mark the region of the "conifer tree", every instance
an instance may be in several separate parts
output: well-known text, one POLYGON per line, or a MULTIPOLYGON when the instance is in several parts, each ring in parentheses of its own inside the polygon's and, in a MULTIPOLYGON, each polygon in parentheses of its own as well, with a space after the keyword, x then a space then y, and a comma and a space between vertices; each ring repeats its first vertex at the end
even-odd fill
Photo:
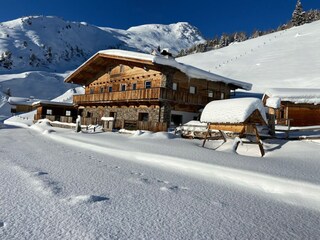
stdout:
POLYGON ((292 13, 292 17, 291 21, 294 27, 295 26, 299 26, 304 24, 305 22, 306 24, 305 17, 305 11, 304 13, 303 8, 300 0, 297 0, 297 2, 294 12, 292 13))

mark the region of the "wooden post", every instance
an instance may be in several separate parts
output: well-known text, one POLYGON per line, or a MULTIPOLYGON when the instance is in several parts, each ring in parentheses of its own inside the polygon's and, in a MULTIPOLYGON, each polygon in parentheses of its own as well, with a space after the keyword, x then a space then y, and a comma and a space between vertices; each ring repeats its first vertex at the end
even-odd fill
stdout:
POLYGON ((254 130, 257 143, 259 146, 259 147, 261 154, 262 158, 265 154, 265 152, 262 144, 261 141, 258 131, 256 127, 256 125, 252 125, 254 130))
POLYGON ((219 131, 224 141, 224 143, 227 141, 224 134, 220 129, 219 131))
POLYGON ((210 134, 209 130, 210 131, 209 125, 210 126, 208 123, 208 131, 206 133, 203 143, 202 147, 204 147, 208 136, 210 134))
POLYGON ((290 120, 292 119, 288 119, 287 118, 288 128, 286 132, 286 139, 290 138, 289 137, 290 125, 290 120))

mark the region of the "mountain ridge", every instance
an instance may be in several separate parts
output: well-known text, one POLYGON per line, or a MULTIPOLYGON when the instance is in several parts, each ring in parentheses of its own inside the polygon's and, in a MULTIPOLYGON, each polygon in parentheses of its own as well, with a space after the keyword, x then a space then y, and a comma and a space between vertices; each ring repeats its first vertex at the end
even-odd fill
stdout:
POLYGON ((160 24, 149 24, 132 27, 126 30, 95 26, 84 22, 76 22, 66 21, 61 18, 52 16, 31 16, 0 23, 0 72, 5 73, 29 71, 35 70, 48 71, 57 71, 73 69, 83 62, 99 50, 114 48, 137 51, 141 52, 148 53, 159 46, 162 48, 170 48, 173 54, 177 54, 182 49, 205 41, 201 33, 196 27, 184 22, 166 25, 160 24))

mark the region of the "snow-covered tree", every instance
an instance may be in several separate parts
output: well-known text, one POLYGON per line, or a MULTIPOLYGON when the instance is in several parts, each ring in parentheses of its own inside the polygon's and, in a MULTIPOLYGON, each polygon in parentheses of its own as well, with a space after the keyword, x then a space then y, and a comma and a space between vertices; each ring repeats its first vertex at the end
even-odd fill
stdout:
POLYGON ((4 67, 2 68, 10 69, 12 68, 13 62, 11 56, 12 58, 12 53, 9 51, 5 51, 5 52, 1 54, 0 59, 0 66, 4 67))
POLYGON ((292 18, 291 21, 293 25, 294 26, 298 26, 302 25, 306 23, 305 15, 305 11, 304 13, 303 8, 300 0, 297 0, 297 3, 295 9, 292 14, 292 18))

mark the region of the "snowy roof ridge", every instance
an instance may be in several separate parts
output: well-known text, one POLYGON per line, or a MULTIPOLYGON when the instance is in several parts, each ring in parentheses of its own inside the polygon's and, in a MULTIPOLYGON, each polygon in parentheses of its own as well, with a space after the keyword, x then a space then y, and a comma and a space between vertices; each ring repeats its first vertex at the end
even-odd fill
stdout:
POLYGON ((270 88, 265 91, 263 99, 267 96, 271 98, 272 98, 276 97, 281 98, 282 101, 286 101, 290 102, 297 103, 316 104, 314 105, 320 104, 320 89, 297 88, 270 88))
POLYGON ((17 105, 34 106, 40 104, 51 104, 65 106, 73 106, 73 103, 60 101, 56 101, 41 99, 28 98, 20 97, 9 97, 8 102, 9 104, 13 105, 17 105))
POLYGON ((102 54, 118 56, 136 59, 150 61, 157 64, 161 65, 170 66, 179 70, 184 73, 191 78, 201 79, 205 79, 216 82, 218 81, 237 86, 245 90, 251 90, 252 84, 245 82, 240 81, 227 78, 195 67, 190 65, 180 63, 175 60, 171 58, 166 58, 162 56, 135 52, 123 50, 117 50, 119 49, 113 50, 102 50, 95 54, 92 58, 98 54, 102 54))
POLYGON ((267 122, 265 111, 265 109, 261 100, 257 98, 236 98, 234 99, 229 99, 223 100, 213 101, 207 104, 202 112, 200 121, 210 123, 232 123, 230 124, 238 123, 242 123, 246 121, 255 110, 259 111, 264 121, 267 122))

